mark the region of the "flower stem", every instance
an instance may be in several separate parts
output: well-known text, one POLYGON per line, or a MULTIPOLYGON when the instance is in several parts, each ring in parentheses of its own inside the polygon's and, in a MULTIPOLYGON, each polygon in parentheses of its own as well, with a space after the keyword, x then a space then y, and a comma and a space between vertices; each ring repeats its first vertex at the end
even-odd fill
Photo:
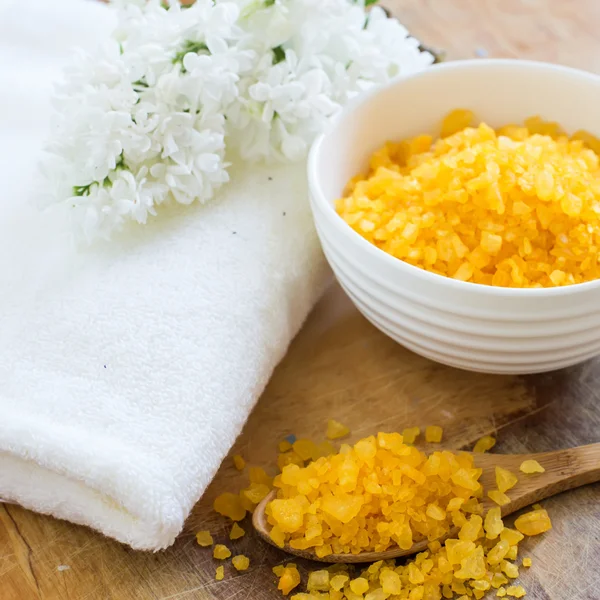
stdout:
MULTIPOLYGON (((110 187, 113 183, 108 175, 101 183, 97 181, 93 181, 89 184, 78 186, 73 186, 73 196, 81 197, 90 195, 92 186, 96 185, 97 186, 110 187)), ((125 162, 124 154, 122 151, 116 162, 114 169, 114 172, 128 168, 125 162)))

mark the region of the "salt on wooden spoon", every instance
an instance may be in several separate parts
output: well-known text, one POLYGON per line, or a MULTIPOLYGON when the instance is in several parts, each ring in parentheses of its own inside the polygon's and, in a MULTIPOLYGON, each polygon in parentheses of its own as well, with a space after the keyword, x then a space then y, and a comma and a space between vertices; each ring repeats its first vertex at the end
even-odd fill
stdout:
MULTIPOLYGON (((510 491, 510 502, 501 507, 503 517, 531 504, 535 503, 559 493, 600 480, 600 443, 539 454, 510 455, 494 454, 473 454, 475 466, 484 470, 479 480, 486 492, 496 488, 496 480, 495 467, 501 467, 517 474, 521 464, 527 460, 535 460, 544 468, 546 472, 520 476, 518 482, 510 491)), ((296 550, 286 545, 283 550, 291 554, 312 560, 330 563, 364 563, 400 557, 417 553, 427 549, 428 539, 414 544, 410 549, 404 550, 396 546, 382 552, 365 552, 357 554, 332 554, 319 559, 312 550, 296 550)), ((270 528, 265 513, 266 505, 277 496, 274 490, 256 507, 253 517, 253 526, 261 537, 270 544, 275 545, 269 535, 270 528)), ((482 499, 485 511, 497 505, 486 496, 482 499)), ((446 537, 451 537, 457 532, 451 529, 446 537)))

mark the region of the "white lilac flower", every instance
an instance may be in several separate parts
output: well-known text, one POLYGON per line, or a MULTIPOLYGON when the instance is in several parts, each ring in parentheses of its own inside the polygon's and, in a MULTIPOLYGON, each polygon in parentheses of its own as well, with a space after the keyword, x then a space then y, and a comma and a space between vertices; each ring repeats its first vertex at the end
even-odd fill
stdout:
POLYGON ((53 141, 48 145, 49 158, 45 170, 52 173, 57 198, 67 207, 86 238, 107 237, 129 220, 145 223, 149 215, 156 214, 156 206, 170 199, 186 205, 196 200, 203 202, 213 197, 215 190, 228 181, 225 159, 225 120, 222 107, 236 99, 239 74, 250 67, 254 54, 235 45, 241 34, 235 26, 239 8, 234 4, 225 2, 213 7, 212 0, 202 0, 186 11, 177 5, 168 11, 157 2, 124 7, 116 37, 95 55, 81 57, 67 75, 67 82, 57 96, 60 112, 53 141))
POLYGON ((146 167, 142 167, 135 173, 123 168, 110 174, 109 181, 104 185, 91 185, 86 193, 72 198, 72 217, 86 238, 91 239, 98 237, 109 239, 113 231, 119 228, 128 220, 132 219, 142 224, 146 222, 148 214, 156 215, 155 206, 169 194, 168 186, 150 178, 146 167))
POLYGON ((58 118, 45 170, 53 185, 55 199, 67 207, 86 238, 107 237, 129 220, 144 224, 162 202, 173 201, 183 204, 208 201, 228 179, 226 153, 237 154, 247 160, 300 160, 334 113, 355 94, 402 74, 423 68, 431 62, 431 55, 419 52, 417 43, 398 22, 376 7, 367 14, 362 4, 346 0, 197 0, 192 6, 181 6, 177 0, 113 0, 121 16, 112 40, 93 56, 82 56, 68 72, 66 84, 57 92, 58 118))
POLYGON ((247 88, 227 114, 233 128, 232 135, 237 135, 237 147, 242 158, 253 160, 264 158, 274 158, 295 161, 303 157, 311 140, 323 130, 329 117, 340 107, 331 100, 331 84, 323 70, 312 65, 309 59, 301 63, 293 50, 287 50, 283 61, 265 65, 259 76, 247 78, 243 83, 247 88))
POLYGON ((387 18, 383 10, 375 7, 367 14, 363 7, 348 0, 281 0, 257 2, 242 2, 240 25, 246 32, 260 58, 254 70, 241 79, 239 96, 227 113, 230 124, 228 132, 241 156, 247 160, 279 159, 296 160, 304 156, 309 145, 333 114, 352 97, 374 85, 383 84, 396 76, 424 68, 432 61, 431 55, 419 51, 417 43, 397 20, 387 18))

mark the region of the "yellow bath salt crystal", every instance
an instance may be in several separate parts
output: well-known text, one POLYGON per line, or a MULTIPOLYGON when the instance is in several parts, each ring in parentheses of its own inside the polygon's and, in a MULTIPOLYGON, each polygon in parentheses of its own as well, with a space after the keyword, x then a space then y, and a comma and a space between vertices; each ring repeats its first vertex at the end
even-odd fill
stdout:
POLYGON ((527 568, 531 567, 532 563, 532 559, 528 557, 524 557, 522 561, 522 565, 527 568))
POLYGON ((240 506, 246 511, 251 514, 255 511, 256 505, 248 499, 244 493, 247 490, 243 489, 239 492, 240 506))
POLYGON ((232 563, 234 567, 237 571, 244 571, 248 569, 250 564, 249 558, 244 555, 237 555, 232 558, 232 563))
POLYGON ((524 537, 522 533, 516 530, 509 528, 504 528, 500 534, 500 538, 507 541, 510 546, 514 546, 518 544, 524 537))
POLYGON ((442 427, 436 426, 428 426, 425 430, 425 436, 426 442, 431 443, 439 443, 442 441, 443 431, 442 427))
POLYGON ((508 580, 506 576, 505 576, 501 573, 496 572, 492 574, 491 586, 496 589, 499 588, 505 584, 508 583, 508 580))
POLYGON ((480 580, 475 580, 471 581, 471 587, 475 590, 485 591, 489 589, 490 589, 491 585, 490 582, 484 579, 478 579, 480 580))
POLYGON ((326 437, 331 440, 342 438, 350 433, 350 431, 347 427, 335 420, 330 419, 327 424, 326 437))
POLYGON ((426 515, 434 520, 441 521, 445 520, 446 516, 446 511, 441 508, 435 504, 429 504, 426 511, 426 515))
MULTIPOLYGON (((387 594, 380 588, 378 588, 368 593, 364 596, 364 600, 385 600, 388 598, 388 594, 387 594)), ((423 596, 420 597, 423 598, 423 596)))
POLYGON ((469 281, 472 277, 474 273, 474 268, 472 264, 466 262, 461 264, 451 277, 461 281, 469 281))
POLYGON ((402 590, 402 584, 400 576, 396 571, 388 568, 384 568, 381 572, 379 576, 379 582, 381 585, 383 592, 387 594, 399 594, 402 590))
MULTIPOLYGON (((478 514, 483 515, 483 504, 479 502, 477 498, 473 498, 468 501, 463 503, 461 510, 463 512, 455 512, 452 514, 453 522, 455 526, 460 527, 464 524, 465 518, 463 513, 468 514, 478 514)), ((472 493, 478 493, 477 490, 472 493)))
POLYGON ((278 455, 277 465, 279 469, 283 469, 286 465, 291 464, 295 464, 299 466, 304 466, 304 462, 302 458, 298 454, 292 450, 278 455))
POLYGON ((270 488, 273 483, 273 477, 269 476, 262 467, 250 467, 248 473, 249 478, 251 483, 265 485, 270 488))
POLYGON ((503 560, 507 558, 511 548, 506 540, 501 540, 496 543, 496 545, 489 550, 487 554, 487 560, 489 565, 493 565, 500 564, 503 560))
POLYGON ((350 581, 349 585, 350 589, 354 594, 358 594, 360 595, 365 593, 369 588, 369 581, 365 578, 360 577, 350 581))
POLYGON ((455 577, 462 579, 479 579, 484 577, 486 573, 486 566, 483 548, 482 546, 478 546, 474 551, 469 553, 466 557, 461 560, 461 567, 459 571, 455 571, 455 577))
POLYGON ((487 435, 480 438, 476 443, 473 448, 473 452, 478 453, 483 453, 488 451, 493 448, 496 443, 496 439, 491 436, 487 435))
POLYGON ((232 540, 236 540, 244 536, 245 534, 245 530, 238 525, 238 523, 234 523, 230 532, 229 537, 232 540))
POLYGON ((213 540, 212 536, 209 531, 204 530, 196 533, 196 538, 197 542, 200 546, 207 547, 213 545, 213 540))
POLYGON ((316 591, 321 591, 325 592, 329 590, 330 584, 330 574, 327 570, 323 569, 322 570, 314 571, 309 574, 307 585, 307 589, 309 592, 316 591))
MULTIPOLYGON (((274 522, 273 524, 279 526, 282 532, 287 533, 293 533, 303 526, 305 510, 308 501, 302 502, 299 495, 298 497, 283 499, 278 498, 271 501, 268 505, 268 513, 274 522)), ((345 518, 342 512, 344 508, 340 508, 340 513, 334 512, 332 507, 331 512, 335 518, 342 517, 338 520, 345 518)))
POLYGON ((518 567, 514 564, 505 560, 501 564, 501 569, 504 574, 508 577, 512 579, 516 579, 519 575, 519 571, 518 567))
POLYGON ((333 553, 333 550, 331 544, 324 544, 320 546, 316 546, 315 553, 318 558, 323 558, 333 553))
POLYGON ((403 430, 402 432, 403 442, 406 444, 414 444, 416 440, 420 434, 420 427, 411 427, 403 430))
POLYGON ((285 569, 285 566, 283 565, 277 565, 272 568, 273 573, 279 578, 280 578, 283 573, 285 569))
POLYGON ((269 535, 271 539, 278 547, 283 548, 285 545, 285 535, 281 529, 276 525, 271 528, 269 535))
POLYGON ((498 489, 500 492, 504 493, 508 490, 514 487, 518 481, 517 476, 508 470, 502 467, 496 466, 495 469, 495 476, 498 489))
POLYGON ((497 490, 492 490, 488 492, 488 497, 493 501, 500 506, 504 506, 510 502, 510 498, 504 493, 497 490))
POLYGON ((246 516, 246 509, 243 507, 239 496, 232 493, 226 492, 217 497, 214 502, 213 507, 216 512, 235 521, 240 521, 246 516))
POLYGON ((311 460, 313 456, 317 451, 316 444, 310 440, 306 439, 299 439, 293 443, 292 447, 295 453, 301 457, 303 461, 307 461, 311 460))
POLYGON ((511 546, 505 557, 508 560, 516 560, 518 552, 518 547, 516 546, 511 546))
POLYGON ((463 130, 474 122, 474 115, 472 111, 465 109, 455 109, 445 116, 442 122, 441 133, 442 138, 446 137, 463 130))
POLYGON ((292 449, 292 445, 288 440, 284 440, 280 442, 279 442, 278 446, 279 452, 284 453, 292 449))
POLYGON ((473 541, 477 540, 480 536, 482 525, 483 519, 478 515, 472 515, 469 519, 461 528, 458 534, 458 538, 461 540, 473 541))
POLYGON ((249 487, 243 490, 242 489, 242 494, 253 504, 258 504, 270 493, 271 489, 270 487, 264 484, 255 483, 251 483, 249 487))
POLYGON ((453 512, 459 510, 464 503, 465 499, 461 497, 453 497, 455 498, 451 498, 446 507, 446 511, 449 512, 453 512))
POLYGON ((485 516, 484 527, 487 539, 492 540, 496 539, 502 533, 504 526, 501 516, 501 509, 497 507, 490 508, 485 516))
POLYGON ((452 591, 462 594, 467 592, 468 591, 463 582, 456 579, 453 580, 451 587, 452 591))
POLYGON ((225 545, 221 544, 217 544, 214 548, 213 553, 213 558, 220 560, 225 560, 231 556, 231 552, 225 545))
POLYGON ((528 474, 541 473, 545 472, 544 466, 543 468, 538 461, 532 459, 528 460, 524 460, 520 466, 520 470, 524 473, 528 474))
POLYGON ((317 452, 315 458, 315 460, 322 457, 326 457, 336 453, 336 449, 334 445, 329 441, 325 441, 316 445, 317 452))
POLYGON ((349 576, 344 573, 342 574, 337 574, 330 578, 330 588, 335 591, 340 591, 345 586, 349 579, 349 576))
POLYGON ((546 509, 537 509, 519 516, 515 521, 514 524, 517 530, 523 534, 529 536, 534 536, 546 532, 552 528, 552 524, 546 509))
MULTIPOLYGON (((451 475, 452 482, 458 486, 472 491, 476 491, 480 486, 473 470, 468 469, 460 467, 451 475)), ((462 509, 465 510, 464 503, 462 509)))
POLYGON ((234 465, 237 470, 241 471, 245 468, 246 463, 242 456, 240 455, 234 455, 233 457, 233 461, 234 465))
POLYGON ((220 566, 216 568, 215 579, 218 581, 220 581, 224 579, 224 567, 222 566, 220 566))
POLYGON ((505 597, 507 593, 505 587, 501 587, 497 589, 496 596, 498 597, 505 597))
POLYGON ((514 597, 516 598, 520 598, 526 595, 526 590, 521 586, 509 586, 506 591, 508 596, 514 597))
POLYGON ((296 566, 289 563, 283 570, 279 577, 278 588, 284 595, 288 595, 291 591, 299 585, 301 581, 301 578, 296 566))
POLYGON ((422 571, 418 568, 414 562, 408 563, 408 578, 411 584, 419 584, 423 583, 425 579, 422 571))

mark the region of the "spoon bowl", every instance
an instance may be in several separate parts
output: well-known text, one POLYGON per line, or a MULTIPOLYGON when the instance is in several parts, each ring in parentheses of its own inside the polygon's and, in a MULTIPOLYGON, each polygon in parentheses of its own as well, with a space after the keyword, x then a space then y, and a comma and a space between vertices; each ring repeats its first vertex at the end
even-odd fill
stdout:
MULTIPOLYGON (((475 466, 483 470, 480 480, 485 493, 489 490, 496 488, 495 467, 502 467, 518 475, 520 480, 508 493, 511 501, 500 508, 503 517, 515 512, 524 507, 565 491, 600 480, 600 443, 589 445, 545 453, 516 455, 486 454, 473 454, 475 466), (536 460, 545 469, 545 473, 527 474, 521 473, 519 469, 524 460, 536 460)), ((316 561, 328 563, 364 563, 395 558, 417 553, 427 549, 428 539, 417 542, 408 550, 394 546, 382 552, 366 552, 355 554, 333 554, 320 558, 312 550, 297 550, 286 545, 283 550, 294 555, 316 561)), ((253 525, 258 534, 268 543, 275 545, 269 534, 270 528, 265 512, 267 504, 277 496, 275 489, 256 507, 253 517, 253 525)), ((496 505, 485 495, 482 500, 485 512, 496 505)), ((456 534, 456 529, 451 529, 440 542, 456 534)))

